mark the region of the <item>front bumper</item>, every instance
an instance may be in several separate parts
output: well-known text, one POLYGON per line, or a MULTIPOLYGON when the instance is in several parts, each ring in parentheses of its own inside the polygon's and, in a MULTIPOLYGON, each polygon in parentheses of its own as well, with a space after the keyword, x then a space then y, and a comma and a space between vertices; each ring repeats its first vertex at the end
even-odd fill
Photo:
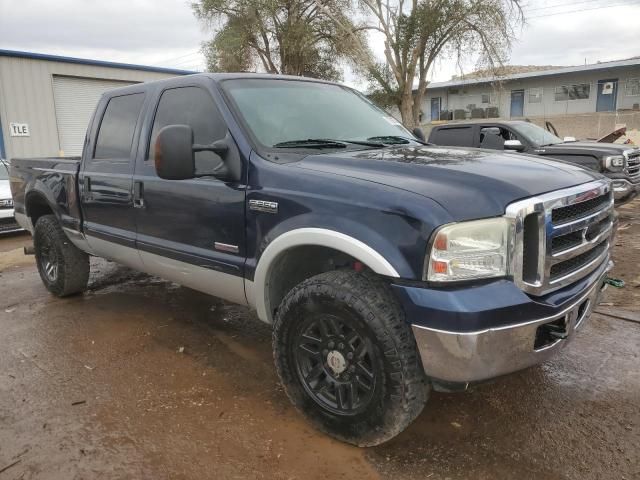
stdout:
POLYGON ((634 199, 640 192, 640 182, 635 183, 630 181, 627 179, 612 179, 612 186, 614 193, 614 198, 616 206, 624 204, 634 199))
POLYGON ((14 209, 10 209, 2 208, 0 211, 0 234, 21 231, 22 228, 17 222, 14 215, 14 209))
MULTIPOLYGON (((482 381, 523 369, 547 360, 564 347, 587 320, 598 303, 606 275, 613 265, 607 260, 596 272, 576 284, 543 297, 535 299, 524 294, 527 300, 514 293, 507 281, 483 287, 460 289, 452 293, 459 296, 460 303, 449 303, 450 312, 441 311, 440 317, 449 317, 449 321, 456 329, 443 328, 442 322, 415 318, 409 315, 424 369, 427 376, 437 381, 463 383, 482 381), (546 332, 549 324, 554 328, 563 324, 565 339, 554 338, 540 343, 541 332, 546 332), (475 297, 480 304, 476 308, 469 308, 475 297), (473 330, 467 330, 468 323, 475 326, 473 330), (491 303, 495 305, 493 309, 487 308, 491 303), (504 323, 510 316, 512 321, 504 323)), ((413 292, 407 296, 400 295, 406 311, 416 313, 421 310, 420 305, 406 306, 407 299, 419 300, 413 292)), ((394 286, 396 290, 404 287, 394 286)))

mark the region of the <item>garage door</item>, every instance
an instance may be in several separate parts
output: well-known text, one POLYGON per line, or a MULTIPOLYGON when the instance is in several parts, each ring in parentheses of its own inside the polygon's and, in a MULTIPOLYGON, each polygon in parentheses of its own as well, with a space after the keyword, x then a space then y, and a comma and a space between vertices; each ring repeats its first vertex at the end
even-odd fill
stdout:
POLYGON ((81 156, 86 130, 94 110, 103 92, 112 89, 128 85, 132 82, 125 82, 53 75, 53 83, 54 99, 60 148, 63 156, 81 156))

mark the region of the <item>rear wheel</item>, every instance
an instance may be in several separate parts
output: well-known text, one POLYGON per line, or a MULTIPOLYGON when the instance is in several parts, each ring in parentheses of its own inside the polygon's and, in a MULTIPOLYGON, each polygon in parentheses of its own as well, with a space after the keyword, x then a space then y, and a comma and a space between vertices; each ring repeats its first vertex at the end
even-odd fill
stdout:
POLYGON ((53 294, 60 297, 71 295, 86 290, 90 271, 89 256, 72 244, 66 236, 54 215, 44 215, 37 220, 34 231, 34 246, 36 261, 40 276, 46 288, 53 294))
POLYGON ((278 311, 274 325, 273 342, 277 370, 287 393, 294 405, 321 430, 341 440, 361 446, 377 445, 397 435, 421 412, 428 395, 428 391, 413 335, 404 318, 403 312, 387 288, 378 278, 349 271, 333 271, 310 278, 293 289, 284 299, 278 311))

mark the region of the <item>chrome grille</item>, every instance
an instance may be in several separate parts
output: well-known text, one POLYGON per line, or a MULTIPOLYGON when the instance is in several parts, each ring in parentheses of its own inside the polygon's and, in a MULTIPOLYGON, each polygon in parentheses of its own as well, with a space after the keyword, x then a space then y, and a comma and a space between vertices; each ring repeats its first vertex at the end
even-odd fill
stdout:
POLYGON ((634 183, 640 182, 640 149, 635 149, 633 150, 628 150, 624 152, 627 162, 626 172, 631 178, 634 183))
POLYGON ((556 226, 588 216, 602 209, 609 201, 609 195, 605 194, 585 201, 568 205, 564 207, 554 208, 552 211, 552 221, 556 226))
POLYGON ((511 269, 515 281, 524 291, 537 295, 542 295, 577 281, 596 269, 609 259, 609 243, 615 223, 615 215, 613 209, 613 194, 608 180, 604 179, 568 189, 553 192, 511 204, 507 209, 506 216, 514 219, 514 228, 511 269))
POLYGON ((552 282, 556 279, 564 277, 571 274, 587 265, 591 262, 599 258, 606 248, 608 248, 608 243, 606 239, 594 248, 576 256, 572 257, 567 260, 562 261, 551 266, 550 273, 550 279, 552 282))

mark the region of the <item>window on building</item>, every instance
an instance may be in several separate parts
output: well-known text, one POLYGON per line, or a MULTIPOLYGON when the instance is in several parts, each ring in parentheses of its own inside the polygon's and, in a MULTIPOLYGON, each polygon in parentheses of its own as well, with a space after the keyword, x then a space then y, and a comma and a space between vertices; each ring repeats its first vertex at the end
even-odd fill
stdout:
POLYGON ((629 79, 626 81, 625 90, 625 95, 628 96, 640 96, 640 78, 632 78, 634 79, 629 79))
POLYGON ((542 101, 543 93, 543 89, 541 88, 530 88, 528 91, 528 103, 541 103, 542 101))
MULTIPOLYGON (((153 125, 148 154, 148 158, 153 158, 155 141, 160 130, 169 125, 189 125, 193 129, 194 143, 204 145, 212 143, 225 137, 227 130, 226 125, 212 98, 205 90, 195 87, 182 87, 166 90, 162 95, 159 102, 153 125)), ((196 170, 210 170, 214 168, 220 163, 220 158, 214 153, 209 151, 195 152, 196 170)))
POLYGON ((453 88, 449 90, 449 94, 454 95, 458 94, 459 92, 460 91, 456 88, 453 88))
POLYGON ((144 98, 144 94, 139 93, 135 94, 114 97, 109 100, 103 116, 97 138, 94 156, 97 159, 129 159, 131 152, 133 138, 137 122, 144 98))
POLYGON ((562 101, 573 100, 588 99, 590 95, 590 84, 573 84, 575 85, 561 86, 555 88, 555 101, 562 101))
POLYGON ((490 94, 486 94, 486 93, 481 95, 481 103, 484 104, 490 104, 491 102, 490 94))

